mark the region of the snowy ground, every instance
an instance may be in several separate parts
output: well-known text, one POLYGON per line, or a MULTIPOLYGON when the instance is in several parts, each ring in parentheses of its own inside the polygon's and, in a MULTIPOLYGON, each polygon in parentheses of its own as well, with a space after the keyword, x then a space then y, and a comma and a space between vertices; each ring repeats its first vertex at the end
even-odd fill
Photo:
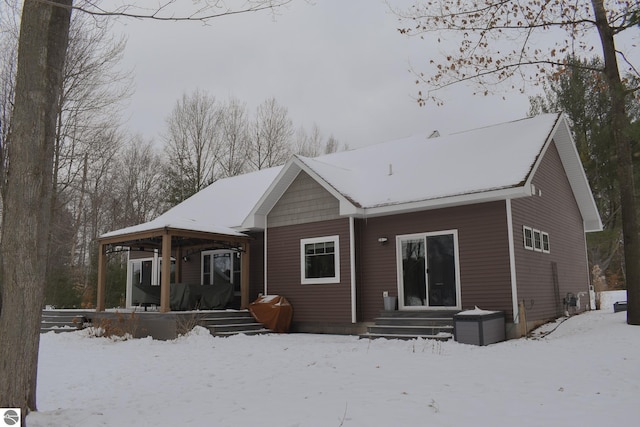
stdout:
POLYGON ((609 310, 586 313, 561 323, 554 332, 541 339, 524 339, 480 347, 451 342, 380 340, 362 340, 349 336, 317 335, 279 335, 214 338, 201 328, 187 336, 168 343, 146 339, 117 342, 102 338, 88 338, 84 332, 42 335, 37 395, 40 412, 27 416, 28 427, 63 426, 294 426, 496 426, 629 425, 629 420, 637 417, 640 392, 640 327, 626 326, 626 313, 609 310))

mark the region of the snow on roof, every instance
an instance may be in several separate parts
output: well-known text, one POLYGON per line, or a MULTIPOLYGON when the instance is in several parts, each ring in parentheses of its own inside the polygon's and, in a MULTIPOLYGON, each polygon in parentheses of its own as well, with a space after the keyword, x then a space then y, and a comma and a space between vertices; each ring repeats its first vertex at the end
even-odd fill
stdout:
POLYGON ((346 198, 361 207, 368 208, 426 200, 513 187, 520 185, 526 180, 558 119, 558 114, 547 114, 446 136, 432 138, 422 135, 375 145, 356 150, 336 153, 312 159, 300 157, 302 162, 346 198))
MULTIPOLYGON (((388 209, 427 201, 442 205, 447 199, 478 197, 505 197, 504 191, 515 189, 523 196, 522 189, 561 118, 561 114, 545 114, 446 136, 431 137, 427 135, 415 136, 353 150, 312 158, 297 156, 284 166, 259 171, 217 181, 150 222, 105 234, 103 238, 168 227, 225 234, 240 234, 238 229, 260 227, 257 217, 266 215, 300 170, 304 169, 336 196, 357 209, 388 209)), ((571 144, 571 150, 560 150, 572 161, 568 162, 574 170, 569 176, 589 231, 602 229, 599 216, 571 138, 567 136, 560 143, 571 144)))
POLYGON ((230 235, 242 236, 244 234, 234 229, 241 225, 255 204, 273 181, 282 167, 274 167, 234 177, 218 180, 153 220, 145 223, 103 234, 100 238, 106 238, 164 228, 165 227, 230 235))

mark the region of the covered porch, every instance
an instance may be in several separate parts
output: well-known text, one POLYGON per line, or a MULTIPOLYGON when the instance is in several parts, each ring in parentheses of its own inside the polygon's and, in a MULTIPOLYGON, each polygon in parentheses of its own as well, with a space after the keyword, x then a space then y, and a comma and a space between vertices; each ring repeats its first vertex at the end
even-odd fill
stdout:
POLYGON ((102 235, 98 240, 98 274, 96 312, 105 312, 106 305, 107 255, 112 252, 125 250, 155 253, 160 260, 176 260, 173 272, 171 262, 160 262, 159 279, 159 312, 166 313, 171 311, 171 291, 189 292, 191 289, 191 294, 199 294, 199 298, 214 298, 210 289, 204 289, 199 279, 197 284, 185 284, 182 279, 184 262, 191 256, 207 251, 227 250, 238 254, 240 259, 240 301, 239 308, 244 309, 248 307, 250 300, 249 284, 250 280, 250 236, 226 227, 206 227, 194 224, 169 224, 158 227, 152 227, 152 223, 131 227, 102 235))

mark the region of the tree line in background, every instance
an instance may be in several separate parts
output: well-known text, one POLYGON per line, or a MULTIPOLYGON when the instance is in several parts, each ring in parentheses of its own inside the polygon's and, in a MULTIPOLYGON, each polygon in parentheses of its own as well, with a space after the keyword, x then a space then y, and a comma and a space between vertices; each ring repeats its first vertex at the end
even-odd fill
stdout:
MULTIPOLYGON (((97 272, 97 237, 105 232, 149 221, 218 179, 283 164, 293 154, 314 156, 338 150, 340 145, 333 137, 325 139, 316 125, 309 133, 303 128, 295 128, 286 108, 272 98, 265 100, 252 115, 244 102, 234 98, 221 102, 205 91, 197 90, 178 99, 166 120, 166 128, 158 131, 162 140, 157 143, 128 133, 118 112, 131 92, 131 74, 118 68, 127 40, 113 36, 109 19, 77 12, 72 18, 57 112, 53 164, 52 201, 50 210, 51 228, 49 235, 40 237, 48 240, 47 271, 46 303, 59 307, 88 307, 93 305, 97 272)), ((8 0, 0 8, 0 168, 3 195, 6 167, 11 159, 7 156, 16 76, 20 1, 8 0)), ((108 306, 123 306, 126 278, 126 256, 114 254, 109 258, 107 300, 108 306)))
POLYGON ((279 104, 275 98, 268 98, 256 108, 255 114, 251 116, 246 104, 232 97, 225 101, 219 101, 213 96, 201 90, 196 90, 178 100, 166 121, 167 127, 162 135, 166 160, 164 173, 162 177, 164 202, 172 206, 191 196, 216 180, 284 164, 294 154, 312 157, 344 149, 334 137, 324 139, 318 127, 314 125, 310 133, 300 126, 297 130, 288 115, 287 108, 279 104))
MULTIPOLYGON (((611 101, 606 83, 600 71, 604 65, 599 57, 585 59, 569 56, 566 60, 567 65, 550 76, 544 85, 544 94, 530 97, 530 115, 551 112, 564 111, 571 124, 573 137, 603 223, 603 232, 587 234, 588 252, 592 276, 592 283, 598 291, 625 288, 625 274, 620 195, 617 171, 617 156, 612 141, 611 101)), ((633 164, 635 171, 635 188, 640 190, 640 101, 635 97, 627 97, 627 109, 631 121, 633 164)), ((628 82, 637 87, 638 83, 628 82)))

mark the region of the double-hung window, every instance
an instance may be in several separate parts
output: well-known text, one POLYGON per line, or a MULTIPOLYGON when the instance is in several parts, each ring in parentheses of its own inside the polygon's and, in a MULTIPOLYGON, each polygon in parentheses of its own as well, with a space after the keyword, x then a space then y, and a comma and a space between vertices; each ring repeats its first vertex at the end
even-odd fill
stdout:
POLYGON ((541 231, 535 229, 533 230, 534 242, 534 251, 542 252, 542 237, 541 231))
POLYGON ((543 232, 541 233, 542 239, 542 251, 545 253, 549 253, 550 251, 549 234, 545 232, 543 232))
POLYGON ((534 247, 533 242, 533 231, 531 227, 523 226, 523 230, 524 244, 525 249, 533 250, 534 247))
POLYGON ((304 239, 301 240, 301 282, 304 284, 316 284, 339 283, 340 279, 339 244, 339 236, 333 236, 304 239))

